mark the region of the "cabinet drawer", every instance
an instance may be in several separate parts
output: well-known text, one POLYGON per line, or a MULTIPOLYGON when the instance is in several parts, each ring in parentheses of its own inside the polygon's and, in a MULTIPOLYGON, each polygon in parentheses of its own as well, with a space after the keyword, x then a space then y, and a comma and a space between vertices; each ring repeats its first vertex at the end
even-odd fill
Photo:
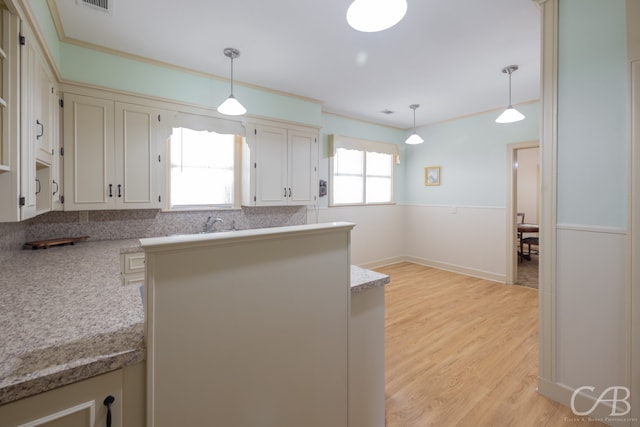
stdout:
POLYGON ((124 267, 123 274, 138 273, 144 273, 145 269, 145 253, 130 253, 123 255, 124 259, 124 267))

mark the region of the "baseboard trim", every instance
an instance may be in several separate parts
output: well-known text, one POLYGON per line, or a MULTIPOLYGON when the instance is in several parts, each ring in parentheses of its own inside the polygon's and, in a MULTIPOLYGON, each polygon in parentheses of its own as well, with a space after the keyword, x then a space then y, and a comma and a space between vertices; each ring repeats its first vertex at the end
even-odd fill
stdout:
MULTIPOLYGON (((575 408, 579 411, 586 411, 590 408, 594 408, 592 412, 588 417, 592 420, 602 422, 608 425, 617 427, 638 425, 638 419, 631 418, 629 414, 622 417, 611 417, 612 407, 610 404, 598 401, 598 399, 580 392, 575 399, 575 408)), ((571 408, 571 401, 575 389, 560 383, 554 383, 538 376, 538 385, 537 389, 538 393, 567 407, 571 408)), ((573 421, 578 424, 582 422, 577 414, 574 419, 567 419, 566 422, 573 421)), ((605 397, 606 400, 612 398, 611 393, 605 397)))
POLYGON ((498 282, 502 283, 506 283, 506 276, 503 274, 499 274, 465 267, 417 257, 408 256, 404 257, 404 261, 415 263, 425 266, 453 272, 465 275, 498 282))
POLYGON ((506 283, 506 276, 502 274, 493 273, 446 263, 410 256, 397 256, 359 264, 356 266, 367 269, 370 269, 382 267, 402 262, 409 262, 425 266, 461 274, 468 276, 489 280, 501 283, 506 283))
POLYGON ((406 257, 402 256, 395 256, 397 257, 392 257, 360 264, 357 266, 365 269, 369 269, 382 267, 398 263, 407 261, 406 257))

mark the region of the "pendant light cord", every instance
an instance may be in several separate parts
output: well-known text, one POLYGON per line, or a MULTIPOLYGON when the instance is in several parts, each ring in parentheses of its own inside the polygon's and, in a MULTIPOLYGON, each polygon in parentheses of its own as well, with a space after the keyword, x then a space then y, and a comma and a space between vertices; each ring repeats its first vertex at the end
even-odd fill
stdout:
POLYGON ((231 62, 231 69, 230 90, 230 95, 233 96, 233 71, 234 55, 232 55, 230 56, 231 62))

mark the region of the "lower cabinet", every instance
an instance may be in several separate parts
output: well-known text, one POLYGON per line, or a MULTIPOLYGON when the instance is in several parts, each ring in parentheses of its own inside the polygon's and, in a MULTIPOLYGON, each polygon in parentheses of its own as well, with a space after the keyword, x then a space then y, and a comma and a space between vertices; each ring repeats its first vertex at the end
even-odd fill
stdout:
POLYGON ((140 363, 104 374, 0 406, 0 427, 101 427, 108 426, 108 409, 104 402, 113 399, 110 408, 111 427, 140 427, 145 425, 145 363, 140 363))
POLYGON ((145 256, 144 252, 137 252, 133 253, 126 253, 121 255, 121 274, 123 285, 129 285, 142 286, 145 282, 145 256))

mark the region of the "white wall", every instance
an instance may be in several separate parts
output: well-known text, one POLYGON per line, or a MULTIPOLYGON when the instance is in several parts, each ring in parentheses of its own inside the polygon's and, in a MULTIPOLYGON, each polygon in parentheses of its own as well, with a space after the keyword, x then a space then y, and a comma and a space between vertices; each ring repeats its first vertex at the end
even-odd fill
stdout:
POLYGON ((540 157, 539 147, 517 150, 517 200, 516 211, 525 213, 525 222, 535 224, 539 224, 539 190, 540 186, 539 173, 539 155, 540 157))
POLYGON ((407 233, 412 231, 406 228, 405 207, 401 205, 380 205, 378 206, 359 206, 322 208, 308 211, 309 223, 343 221, 352 222, 356 224, 351 233, 351 258, 352 264, 368 268, 386 265, 402 260, 405 253, 405 241, 407 233))

